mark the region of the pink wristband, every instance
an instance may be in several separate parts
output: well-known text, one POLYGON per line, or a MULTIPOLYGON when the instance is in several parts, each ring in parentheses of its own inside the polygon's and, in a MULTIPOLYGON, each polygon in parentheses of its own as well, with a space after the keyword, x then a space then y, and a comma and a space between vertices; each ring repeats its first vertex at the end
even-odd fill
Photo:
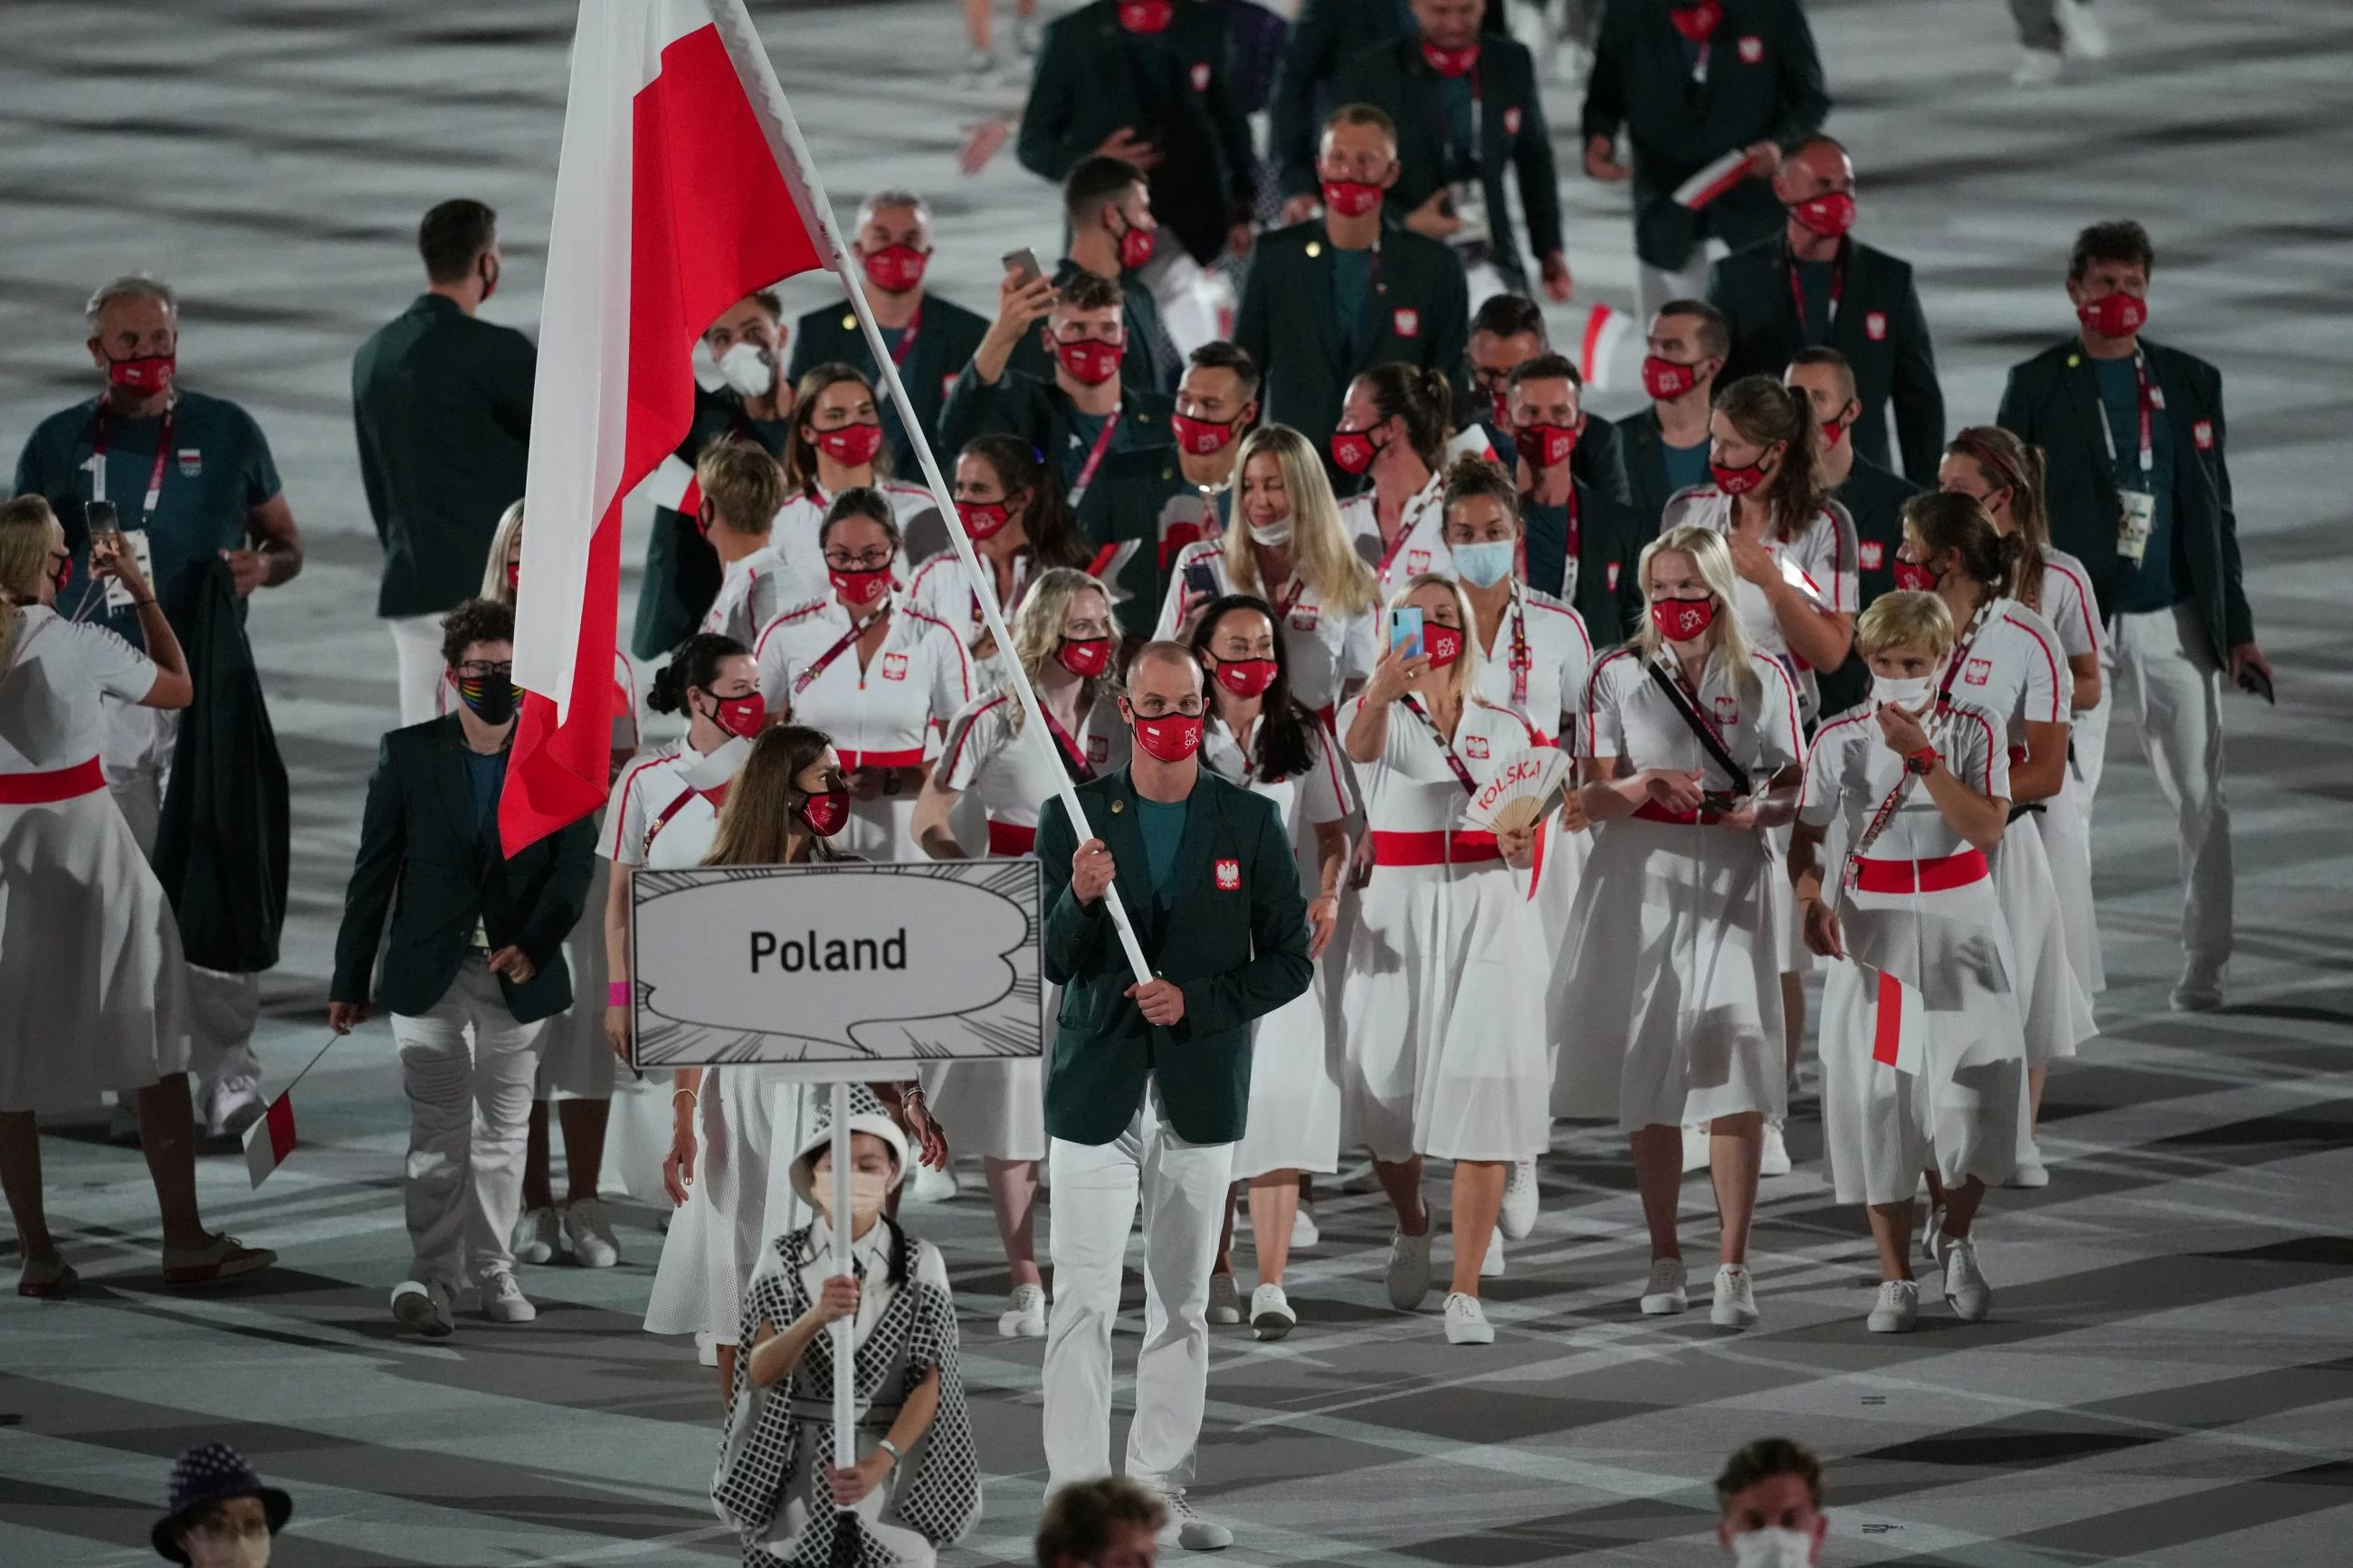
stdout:
POLYGON ((608 984, 608 1005, 626 1006, 633 1003, 633 985, 629 980, 612 981, 608 984))

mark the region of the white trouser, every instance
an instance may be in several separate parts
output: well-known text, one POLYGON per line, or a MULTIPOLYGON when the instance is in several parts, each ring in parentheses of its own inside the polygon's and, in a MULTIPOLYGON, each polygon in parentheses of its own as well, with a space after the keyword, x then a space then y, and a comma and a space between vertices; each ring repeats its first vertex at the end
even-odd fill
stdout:
POLYGON ((1050 1142, 1050 1252, 1054 1272, 1053 1296, 1042 1369, 1044 1443, 1050 1471, 1048 1489, 1108 1475, 1113 1370, 1112 1334, 1118 1311, 1125 1245, 1142 1195, 1146 1321, 1136 1364, 1135 1414, 1129 1434, 1124 1473, 1140 1484, 1163 1489, 1189 1486, 1204 1410, 1209 1343, 1206 1316, 1208 1283, 1230 1178, 1233 1144, 1198 1145, 1185 1140, 1163 1120, 1155 1079, 1127 1130, 1108 1144, 1086 1145, 1054 1138, 1050 1142))
POLYGON ((2165 611, 2116 615, 2110 627, 2116 708, 2136 721, 2162 798, 2175 814, 2185 891, 2182 932, 2184 954, 2191 963, 2219 965, 2228 959, 2232 949, 2234 876, 2224 774, 2220 666, 2193 608, 2186 602, 2165 611))
POLYGON ((439 689, 447 671, 442 645, 443 614, 387 617, 385 622, 392 637, 396 658, 400 724, 406 726, 425 722, 439 715, 439 689))
POLYGON ((412 1118, 404 1183, 406 1216, 414 1252, 411 1279, 445 1285, 453 1292, 513 1265, 509 1239, 519 1215, 527 1130, 543 1025, 516 1023, 483 957, 469 954, 444 996, 424 1015, 390 1016, 412 1118))
POLYGON ((1704 299, 1708 269, 1714 261, 1730 253, 1723 240, 1710 237, 1696 243, 1681 269, 1658 268, 1637 258, 1637 284, 1638 330, 1647 333, 1651 320, 1662 307, 1672 300, 1704 299))

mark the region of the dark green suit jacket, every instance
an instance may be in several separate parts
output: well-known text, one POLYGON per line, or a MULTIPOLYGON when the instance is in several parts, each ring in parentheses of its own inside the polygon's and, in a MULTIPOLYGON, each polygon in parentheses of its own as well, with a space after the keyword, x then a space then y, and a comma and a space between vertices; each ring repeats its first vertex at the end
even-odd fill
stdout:
POLYGON ((478 593, 495 526, 506 506, 522 497, 536 360, 534 346, 521 332, 469 316, 448 297, 427 293, 366 340, 353 363, 353 412, 363 487, 385 557, 376 614, 386 617, 441 613, 478 593))
MULTIPOLYGON (((1641 552, 1657 534, 1657 518, 1641 519, 1632 509, 1579 478, 1572 478, 1578 508, 1577 589, 1570 602, 1578 613, 1597 653, 1628 638, 1639 626, 1642 615, 1638 569, 1641 552)), ((1559 596, 1560 582, 1531 582, 1536 589, 1559 596)))
POLYGON ((1210 1144, 1239 1140, 1248 1111, 1251 1023, 1305 992, 1312 977, 1304 900, 1290 841, 1273 804, 1201 769, 1193 795, 1170 903, 1165 910, 1153 895, 1130 773, 1124 769, 1076 787, 1089 823, 1114 857, 1116 887, 1155 974, 1178 984, 1185 996, 1185 1017, 1172 1028, 1154 1028, 1124 993, 1134 982, 1104 899, 1082 907, 1068 887, 1078 838, 1058 799, 1043 809, 1036 848, 1042 869, 1042 969, 1062 989, 1046 1093, 1047 1129, 1053 1138, 1097 1146, 1121 1136, 1143 1103, 1148 1073, 1155 1077, 1170 1125, 1189 1142, 1210 1144))
POLYGON ((1655 405, 1648 405, 1617 421, 1620 454, 1626 480, 1628 500, 1648 538, 1656 536, 1665 504, 1676 489, 1669 480, 1663 451, 1663 441, 1655 405))
MULTIPOLYGON (((2158 416, 2171 422, 2175 589, 2192 603, 2218 660, 2233 646, 2254 639, 2251 611, 2244 594, 2232 487, 2225 459, 2225 429, 2221 374, 2213 364, 2142 338, 2141 346, 2166 405, 2158 416)), ((2053 544, 2079 557, 2086 566, 2104 617, 2110 613, 2119 577, 2116 539, 2122 506, 2100 425, 2104 418, 2093 365, 2072 337, 2011 369, 2000 406, 1997 423, 2042 447, 2046 460, 2045 496, 2053 544)))
MULTIPOLYGON (((990 324, 985 317, 926 290, 922 301, 914 342, 898 369, 922 430, 944 472, 952 472, 955 453, 939 448, 938 420, 948 389, 977 347, 990 324)), ((896 408, 881 391, 880 375, 853 311, 846 305, 807 311, 797 323, 786 375, 796 386, 807 370, 818 364, 839 362, 853 365, 876 384, 892 474, 908 483, 923 484, 921 469, 896 408)))
POLYGON ((572 984, 561 944, 582 916, 591 874, 595 826, 585 818, 504 859, 476 826, 460 718, 454 714, 386 733, 369 784, 358 849, 337 941, 331 1000, 365 1005, 388 913, 391 930, 376 999, 392 1013, 413 1016, 427 1012, 448 992, 480 922, 492 950, 516 945, 532 959, 536 973, 521 986, 501 978, 501 990, 517 1022, 529 1023, 562 1012, 573 1004, 572 984))
MULTIPOLYGON (((1844 283, 1826 345, 1843 353, 1853 369, 1862 412, 1851 433, 1859 455, 1883 468, 1893 467, 1886 426, 1892 404, 1904 472, 1918 485, 1934 484, 1946 435, 1945 410, 1930 337, 1909 264, 1851 238, 1846 247, 1844 283)), ((1786 230, 1784 234, 1722 258, 1710 270, 1705 297, 1728 317, 1732 347, 1718 384, 1757 373, 1779 379, 1793 355, 1805 344, 1792 292, 1786 230)))
MULTIPOLYGON (((1384 41, 1418 31, 1405 0, 1302 0, 1291 26, 1282 61, 1270 97, 1270 158, 1277 164, 1283 195, 1316 194, 1320 186, 1314 169, 1323 124, 1331 110, 1349 100, 1334 90, 1337 76, 1356 57, 1384 41)), ((1482 44, 1511 37, 1503 4, 1489 4, 1482 16, 1482 44)))
POLYGON ((1320 451, 1338 421, 1346 386, 1370 366, 1395 359, 1447 374, 1459 400, 1467 391, 1468 289, 1461 264, 1445 245, 1402 229, 1385 228, 1379 244, 1379 267, 1371 306, 1374 321, 1364 348, 1353 357, 1343 353, 1333 289, 1331 244, 1321 218, 1260 234, 1244 277, 1233 332, 1233 342, 1249 352, 1263 370, 1263 419, 1298 428, 1320 451))
MULTIPOLYGON (((1845 509, 1854 523, 1858 543, 1858 613, 1894 587, 1894 570, 1902 539, 1901 509, 1905 501, 1922 491, 1922 487, 1859 455, 1846 481, 1830 493, 1845 509)), ((1867 665, 1858 651, 1851 648, 1847 660, 1835 670, 1818 672, 1821 715, 1826 718, 1857 705, 1868 694, 1871 678, 1867 665)))

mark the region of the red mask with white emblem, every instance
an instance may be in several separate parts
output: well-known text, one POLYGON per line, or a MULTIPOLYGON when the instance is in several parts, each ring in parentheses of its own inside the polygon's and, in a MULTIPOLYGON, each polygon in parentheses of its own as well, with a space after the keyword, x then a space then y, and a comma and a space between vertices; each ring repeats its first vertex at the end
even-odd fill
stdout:
POLYGON ((887 292, 897 293, 912 289, 922 281, 929 258, 928 253, 901 242, 862 254, 861 263, 869 279, 876 287, 887 292))
POLYGON ((1379 450, 1368 432, 1335 429, 1329 439, 1329 450, 1336 467, 1350 475, 1361 475, 1368 470, 1379 450))
POLYGON ((1055 657, 1064 668, 1084 679, 1100 676, 1109 668, 1113 645, 1110 637, 1079 638, 1064 637, 1058 645, 1055 657))
POLYGON ((968 538, 977 541, 990 537, 1004 528, 1009 520, 1008 507, 1004 501, 991 502, 960 501, 955 503, 959 519, 968 538))
POLYGON ((1712 598, 1680 599, 1670 598, 1654 601, 1649 606, 1651 618, 1662 636, 1673 642, 1688 641, 1704 635, 1715 620, 1715 605, 1712 598))
POLYGON ((1180 413, 1172 413, 1172 428, 1182 451, 1196 456, 1208 456, 1221 450, 1233 440, 1238 421, 1219 423, 1201 419, 1180 413))
POLYGON ((2083 325, 2103 337, 2120 338, 2135 335, 2146 323, 2148 314, 2146 300, 2137 296, 2118 290, 2078 307, 2077 315, 2083 325))
POLYGON ((1699 383, 1698 367, 1694 364, 1682 364, 1651 354, 1642 361, 1641 375, 1645 393, 1654 400, 1668 401, 1688 393, 1699 383))
POLYGON ((828 579, 844 605, 861 606, 872 603, 883 595, 891 587, 892 569, 887 566, 871 570, 846 571, 828 568, 828 579))
POLYGON ((1143 268, 1150 261, 1155 250, 1157 231, 1130 225, 1118 237, 1120 260, 1123 269, 1134 270, 1143 268))
POLYGON ((1173 22, 1174 0, 1122 0, 1116 9, 1121 26, 1131 33, 1157 34, 1166 30, 1173 22))
POLYGON ((143 395, 151 395, 168 390, 175 375, 175 354, 168 353, 108 361, 108 374, 110 384, 143 395))
POLYGON ((1082 385, 1100 385, 1117 376, 1124 356, 1124 343, 1105 342, 1094 340, 1058 341, 1054 344, 1054 351, 1062 370, 1082 385))
POLYGON ((1158 718, 1138 718, 1134 723, 1134 731, 1139 743, 1146 752, 1165 763, 1178 763, 1194 754, 1200 744, 1204 723, 1203 717, 1172 714, 1158 718))
POLYGON ((1456 49, 1442 48, 1425 40, 1420 47, 1422 57, 1434 71, 1445 78, 1458 78, 1465 75, 1476 68, 1481 49, 1477 44, 1456 49))
POLYGON ((1899 557, 1894 562, 1893 575, 1896 588, 1904 591, 1935 592, 1941 581, 1942 574, 1924 565, 1899 557))
POLYGON ((882 431, 879 423, 848 425, 815 433, 814 445, 837 462, 849 468, 860 468, 871 463, 880 450, 882 441, 882 431))
POLYGON ((1788 205, 1788 211, 1801 226, 1820 237, 1834 239, 1844 236, 1853 226, 1856 219, 1856 204, 1851 193, 1831 192, 1788 205))
POLYGON ((1250 699, 1261 696, 1271 687, 1276 678, 1279 667, 1275 659, 1271 658, 1219 661, 1215 674, 1220 686, 1238 698, 1250 699))
POLYGON ((1721 22, 1723 14, 1719 0, 1701 0, 1697 5, 1670 7, 1669 17, 1675 29, 1684 39, 1695 43, 1705 43, 1721 22))
POLYGON ((1517 426, 1513 433, 1519 455, 1533 468, 1541 468, 1556 467, 1569 460, 1579 437, 1579 426, 1540 423, 1517 426))
POLYGON ((1322 182, 1322 193, 1324 205, 1329 211, 1339 216, 1350 217, 1361 216, 1377 209, 1383 198, 1383 186, 1368 182, 1328 179, 1322 182))
POLYGON ((1710 474, 1717 487, 1728 496, 1746 495, 1766 482, 1767 476, 1760 462, 1736 468, 1710 461, 1710 474))
POLYGON ((1441 668, 1451 665, 1461 655, 1462 645, 1462 635, 1460 629, 1440 625, 1434 622, 1426 622, 1422 633, 1422 647, 1432 667, 1441 668))
POLYGON ((806 796, 796 812, 815 835, 820 837, 831 837, 846 825, 850 814, 850 796, 847 788, 839 787, 806 796))

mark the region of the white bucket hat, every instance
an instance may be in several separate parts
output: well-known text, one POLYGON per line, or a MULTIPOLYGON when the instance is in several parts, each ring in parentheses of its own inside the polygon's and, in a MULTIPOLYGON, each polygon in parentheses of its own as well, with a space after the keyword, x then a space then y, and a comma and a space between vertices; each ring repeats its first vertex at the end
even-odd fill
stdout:
MULTIPOLYGON (((891 1149, 894 1163, 886 1189, 896 1189, 910 1166, 910 1151, 905 1135, 877 1097, 865 1084, 853 1084, 849 1095, 850 1131, 871 1133, 891 1149)), ((812 1086, 809 1092, 820 1095, 817 1121, 789 1165, 789 1177, 794 1192, 806 1203, 816 1208, 813 1166, 818 1154, 830 1148, 832 1141, 829 1086, 812 1086)))

